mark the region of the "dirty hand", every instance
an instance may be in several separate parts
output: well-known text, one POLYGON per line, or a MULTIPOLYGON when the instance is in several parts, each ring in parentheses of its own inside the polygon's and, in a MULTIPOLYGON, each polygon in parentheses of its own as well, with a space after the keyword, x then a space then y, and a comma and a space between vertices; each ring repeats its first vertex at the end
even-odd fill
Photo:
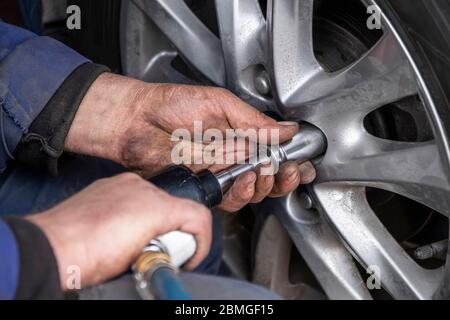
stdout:
POLYGON ((115 177, 96 181, 79 193, 46 212, 26 217, 45 233, 54 251, 57 260, 62 288, 67 289, 69 276, 68 271, 70 266, 79 266, 81 273, 81 285, 84 287, 102 283, 125 272, 144 247, 154 238, 171 231, 179 230, 195 235, 197 243, 197 253, 188 263, 185 269, 192 270, 204 259, 209 251, 211 240, 211 214, 208 209, 191 201, 173 197, 152 185, 134 173, 126 173, 115 177))
MULTIPOLYGON (((195 121, 201 121, 203 131, 214 128, 223 132, 227 129, 258 130, 263 129, 272 130, 278 130, 280 143, 291 139, 299 130, 298 124, 290 122, 279 123, 259 112, 226 90, 218 88, 164 84, 150 84, 124 77, 111 74, 103 74, 92 85, 82 103, 73 123, 66 141, 66 150, 73 152, 106 158, 117 162, 148 177, 172 163, 171 154, 176 142, 171 140, 174 130, 186 129, 193 134, 195 121)), ((293 163, 285 163, 275 177, 250 172, 238 178, 225 196, 221 208, 226 211, 237 211, 248 203, 258 203, 268 196, 273 197, 283 196, 303 184, 312 182, 315 178, 315 171, 310 161, 300 165, 293 163)), ((195 171, 208 168, 215 172, 227 166, 188 165, 195 171)), ((199 147, 192 142, 192 149, 199 147)))

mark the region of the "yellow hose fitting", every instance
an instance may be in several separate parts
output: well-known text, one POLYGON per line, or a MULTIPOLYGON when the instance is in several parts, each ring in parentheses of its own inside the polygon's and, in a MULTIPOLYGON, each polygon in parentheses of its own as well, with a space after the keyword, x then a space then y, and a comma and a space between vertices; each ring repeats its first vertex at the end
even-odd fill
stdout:
POLYGON ((145 273, 152 269, 155 265, 160 264, 165 264, 170 265, 170 258, 166 253, 162 252, 154 252, 148 251, 143 253, 138 257, 134 266, 136 272, 144 274, 145 273))

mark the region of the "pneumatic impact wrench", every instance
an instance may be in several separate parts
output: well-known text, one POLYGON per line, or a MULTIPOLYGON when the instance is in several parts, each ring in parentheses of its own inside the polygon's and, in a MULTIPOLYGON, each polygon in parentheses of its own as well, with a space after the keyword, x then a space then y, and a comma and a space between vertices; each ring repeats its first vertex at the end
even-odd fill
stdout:
MULTIPOLYGON (((288 161, 294 161, 299 163, 316 158, 324 153, 327 145, 325 136, 320 130, 310 124, 301 124, 301 131, 288 142, 278 146, 269 147, 265 156, 251 159, 246 164, 239 164, 215 175, 207 169, 197 175, 187 168, 182 166, 174 166, 150 179, 150 182, 174 196, 189 199, 206 206, 212 208, 221 203, 223 195, 229 188, 237 177, 247 172, 256 170, 260 165, 268 163, 278 166, 288 161)), ((173 278, 167 277, 168 281, 162 285, 160 281, 161 277, 156 277, 157 272, 161 270, 167 271, 171 269, 174 277, 176 269, 184 264, 196 253, 196 242, 193 235, 178 231, 174 231, 159 237, 151 242, 144 250, 137 260, 133 268, 137 282, 137 288, 141 296, 146 299, 154 298, 159 299, 183 299, 188 297, 187 293, 173 278), (170 298, 166 293, 160 291, 159 288, 168 287, 167 283, 173 283, 173 294, 170 298)))

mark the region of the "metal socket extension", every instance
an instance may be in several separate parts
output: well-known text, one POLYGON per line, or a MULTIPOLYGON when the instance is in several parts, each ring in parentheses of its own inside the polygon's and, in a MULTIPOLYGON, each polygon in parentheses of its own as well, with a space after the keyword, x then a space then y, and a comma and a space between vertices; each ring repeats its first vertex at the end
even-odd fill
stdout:
POLYGON ((278 167, 288 161, 295 161, 300 163, 309 160, 313 159, 325 153, 327 146, 327 141, 325 136, 321 130, 309 124, 302 123, 300 132, 295 135, 289 142, 276 146, 270 146, 265 155, 267 156, 251 158, 247 163, 236 165, 216 175, 223 192, 226 192, 236 178, 245 173, 251 171, 255 171, 260 165, 270 163, 278 167))

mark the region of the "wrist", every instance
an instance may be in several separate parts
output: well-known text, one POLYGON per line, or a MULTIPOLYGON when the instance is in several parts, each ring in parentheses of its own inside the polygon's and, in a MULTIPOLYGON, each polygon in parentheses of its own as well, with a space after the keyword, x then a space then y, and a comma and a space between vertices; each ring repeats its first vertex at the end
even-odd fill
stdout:
POLYGON ((65 150, 69 152, 93 156, 108 159, 122 164, 121 157, 121 141, 128 128, 134 120, 134 115, 139 107, 139 96, 146 91, 147 84, 143 82, 120 76, 109 73, 104 73, 94 82, 83 99, 80 105, 65 142, 65 150))
POLYGON ((100 75, 108 70, 105 66, 88 63, 84 63, 73 71, 64 81, 30 125, 27 132, 23 136, 15 151, 15 156, 17 161, 30 167, 41 170, 43 169, 55 177, 58 173, 58 164, 63 153, 67 136, 74 118, 83 98, 92 84, 100 75))
POLYGON ((26 217, 27 220, 39 228, 45 235, 52 249, 58 272, 59 278, 59 283, 62 291, 77 290, 96 283, 96 273, 95 258, 89 257, 89 251, 84 241, 80 241, 79 234, 83 234, 84 230, 71 227, 75 224, 69 224, 65 223, 65 217, 70 216, 70 211, 64 212, 55 208, 42 213, 26 217))

